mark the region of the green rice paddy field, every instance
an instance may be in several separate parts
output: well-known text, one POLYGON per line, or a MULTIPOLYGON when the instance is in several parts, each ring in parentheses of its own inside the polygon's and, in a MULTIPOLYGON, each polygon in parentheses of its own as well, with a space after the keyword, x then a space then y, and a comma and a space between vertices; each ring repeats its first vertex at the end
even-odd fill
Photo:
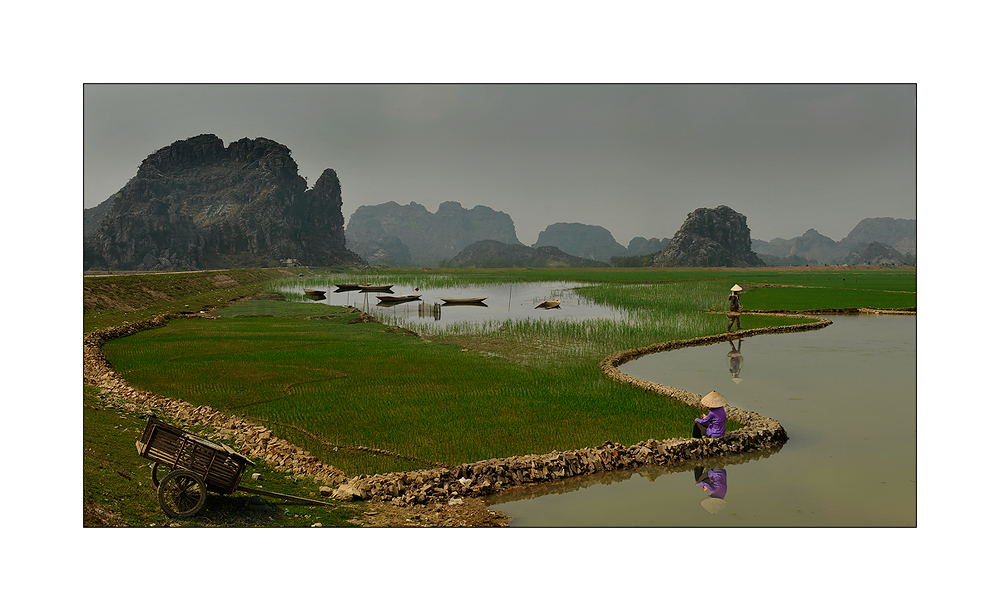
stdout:
MULTIPOLYGON (((580 294, 593 301, 625 309, 630 314, 621 321, 520 321, 502 333, 489 325, 418 337, 382 324, 351 324, 359 315, 337 306, 277 301, 247 301, 221 308, 216 319, 173 319, 167 326, 108 342, 103 348, 109 362, 137 388, 207 406, 256 421, 350 474, 411 470, 434 463, 457 464, 489 458, 596 446, 608 440, 630 445, 639 441, 689 435, 696 409, 603 377, 596 363, 610 352, 664 341, 722 333, 727 320, 720 312, 733 282, 754 288, 743 297, 745 309, 916 308, 916 270, 792 270, 477 270, 382 273, 381 281, 424 286, 560 280, 581 283, 580 294), (353 450, 360 445, 398 453, 403 459, 353 450)), ((120 278, 85 278, 85 294, 96 304, 112 283, 116 292, 109 306, 85 306, 85 329, 156 313, 225 302, 234 297, 271 292, 296 282, 351 275, 313 270, 305 277, 251 272, 227 272, 240 280, 222 289, 193 275, 182 280, 152 275, 129 277, 139 305, 131 305, 120 278)), ((743 328, 790 324, 789 319, 745 314, 743 328)))

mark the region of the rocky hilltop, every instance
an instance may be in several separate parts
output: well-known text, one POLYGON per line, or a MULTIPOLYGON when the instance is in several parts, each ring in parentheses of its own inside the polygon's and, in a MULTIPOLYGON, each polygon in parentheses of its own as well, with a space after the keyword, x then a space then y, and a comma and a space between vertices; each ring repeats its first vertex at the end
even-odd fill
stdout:
POLYGON ((504 268, 523 267, 606 267, 609 265, 602 262, 570 255, 553 246, 530 247, 520 244, 508 244, 493 240, 483 240, 470 245, 465 248, 447 264, 453 267, 504 268))
POLYGON ((209 133, 173 143, 147 156, 135 176, 115 196, 99 227, 84 238, 84 269, 122 269, 146 271, 244 267, 279 266, 290 260, 306 265, 359 265, 365 262, 345 247, 340 180, 332 169, 325 170, 310 190, 286 146, 265 138, 243 138, 226 147, 221 139, 209 133))
POLYGON ((84 209, 84 238, 99 229, 102 222, 113 206, 116 195, 112 195, 98 206, 87 209, 84 209))
POLYGON ((751 239, 745 216, 726 206, 719 206, 713 209, 700 208, 688 214, 687 218, 665 248, 653 257, 653 266, 713 267, 750 267, 765 266, 764 262, 751 250, 751 239))
POLYGON ((350 217, 345 232, 348 246, 366 259, 388 265, 411 266, 436 266, 460 253, 463 248, 478 241, 489 240, 519 245, 512 219, 505 213, 480 205, 467 209, 457 202, 450 201, 441 203, 435 214, 415 202, 403 206, 391 201, 379 205, 359 207, 350 217))

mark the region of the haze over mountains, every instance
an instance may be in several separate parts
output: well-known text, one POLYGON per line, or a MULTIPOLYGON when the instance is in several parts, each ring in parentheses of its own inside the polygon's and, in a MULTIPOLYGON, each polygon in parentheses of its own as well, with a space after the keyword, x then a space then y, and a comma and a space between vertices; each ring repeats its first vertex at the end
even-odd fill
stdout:
MULTIPOLYGON (((876 241, 898 252, 897 264, 915 265, 916 245, 916 220, 909 219, 873 218, 861 220, 847 237, 837 242, 810 229, 801 236, 789 239, 777 238, 769 242, 754 240, 736 228, 747 225, 747 218, 723 205, 727 212, 700 218, 686 238, 687 246, 677 245, 669 257, 659 256, 677 236, 659 238, 633 237, 627 247, 620 244, 605 227, 572 222, 553 223, 541 232, 531 248, 554 247, 566 255, 603 264, 621 263, 627 259, 632 264, 711 266, 774 265, 778 266, 860 264, 856 248, 876 241), (742 253, 735 257, 703 253, 701 257, 682 255, 682 251, 705 248, 705 242, 698 242, 692 236, 707 237, 714 232, 727 235, 714 237, 726 248, 742 253)), ((509 215, 480 205, 468 210, 456 202, 444 202, 434 214, 414 202, 405 207, 390 202, 377 206, 361 206, 351 217, 345 231, 348 246, 371 263, 392 266, 433 266, 446 264, 462 250, 482 240, 525 247, 516 235, 514 222, 509 215)), ((487 265, 486 256, 496 256, 506 260, 521 260, 529 256, 522 248, 502 252, 495 243, 463 254, 455 263, 487 265)), ((540 252, 530 256, 546 258, 540 252)))
POLYGON ((181 270, 228 266, 319 265, 374 265, 408 267, 452 265, 483 266, 601 266, 611 264, 676 266, 853 265, 916 265, 916 219, 863 218, 847 237, 837 242, 811 229, 798 237, 765 241, 751 239, 748 218, 727 206, 695 209, 672 237, 633 237, 625 247, 604 227, 573 222, 555 222, 544 229, 530 248, 517 239, 514 220, 507 214, 482 205, 466 208, 460 202, 444 201, 434 213, 414 201, 405 206, 392 202, 356 208, 345 228, 339 179, 333 169, 325 170, 312 189, 307 189, 288 148, 267 138, 241 139, 226 147, 218 137, 207 133, 160 149, 143 161, 135 177, 99 206, 84 211, 84 269, 181 270))

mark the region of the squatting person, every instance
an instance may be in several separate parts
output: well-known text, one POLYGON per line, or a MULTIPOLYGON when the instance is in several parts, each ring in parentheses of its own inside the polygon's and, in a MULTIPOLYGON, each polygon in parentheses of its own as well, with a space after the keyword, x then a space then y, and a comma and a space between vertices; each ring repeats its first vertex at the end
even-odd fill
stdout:
POLYGON ((704 436, 715 438, 721 437, 725 434, 726 414, 725 410, 726 400, 718 391, 713 391, 702 398, 701 403, 703 406, 708 408, 708 414, 702 414, 700 418, 696 418, 692 433, 693 438, 700 438, 704 436))

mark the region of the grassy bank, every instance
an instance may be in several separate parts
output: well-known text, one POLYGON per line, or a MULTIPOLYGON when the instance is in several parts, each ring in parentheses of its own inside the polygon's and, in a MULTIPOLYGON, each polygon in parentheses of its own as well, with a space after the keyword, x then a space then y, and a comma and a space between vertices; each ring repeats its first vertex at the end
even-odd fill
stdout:
POLYGON ((452 341, 430 341, 408 335, 386 332, 387 327, 374 324, 350 324, 359 316, 342 308, 309 304, 270 304, 269 309, 282 315, 177 320, 164 327, 107 343, 104 349, 110 363, 137 388, 238 414, 266 425, 349 474, 422 468, 434 463, 459 464, 483 459, 599 445, 607 440, 630 444, 647 439, 688 435, 694 408, 605 379, 591 360, 567 359, 557 365, 531 366, 465 348, 452 341), (386 449, 409 459, 351 451, 358 446, 386 449), (309 318, 321 310, 323 319, 309 318))
MULTIPOLYGON (((151 463, 138 455, 134 445, 145 426, 145 420, 115 400, 100 395, 94 387, 84 387, 83 431, 84 526, 168 526, 175 523, 187 526, 229 526, 233 527, 276 526, 306 527, 319 523, 325 526, 355 526, 350 521, 362 510, 349 504, 334 508, 294 503, 267 497, 256 497, 243 493, 232 495, 209 494, 204 512, 189 520, 169 520, 159 507, 150 475, 151 463)), ((243 486, 259 485, 268 491, 306 497, 315 486, 310 487, 258 461, 244 477, 243 486), (261 484, 249 480, 251 471, 262 475, 261 484)))

